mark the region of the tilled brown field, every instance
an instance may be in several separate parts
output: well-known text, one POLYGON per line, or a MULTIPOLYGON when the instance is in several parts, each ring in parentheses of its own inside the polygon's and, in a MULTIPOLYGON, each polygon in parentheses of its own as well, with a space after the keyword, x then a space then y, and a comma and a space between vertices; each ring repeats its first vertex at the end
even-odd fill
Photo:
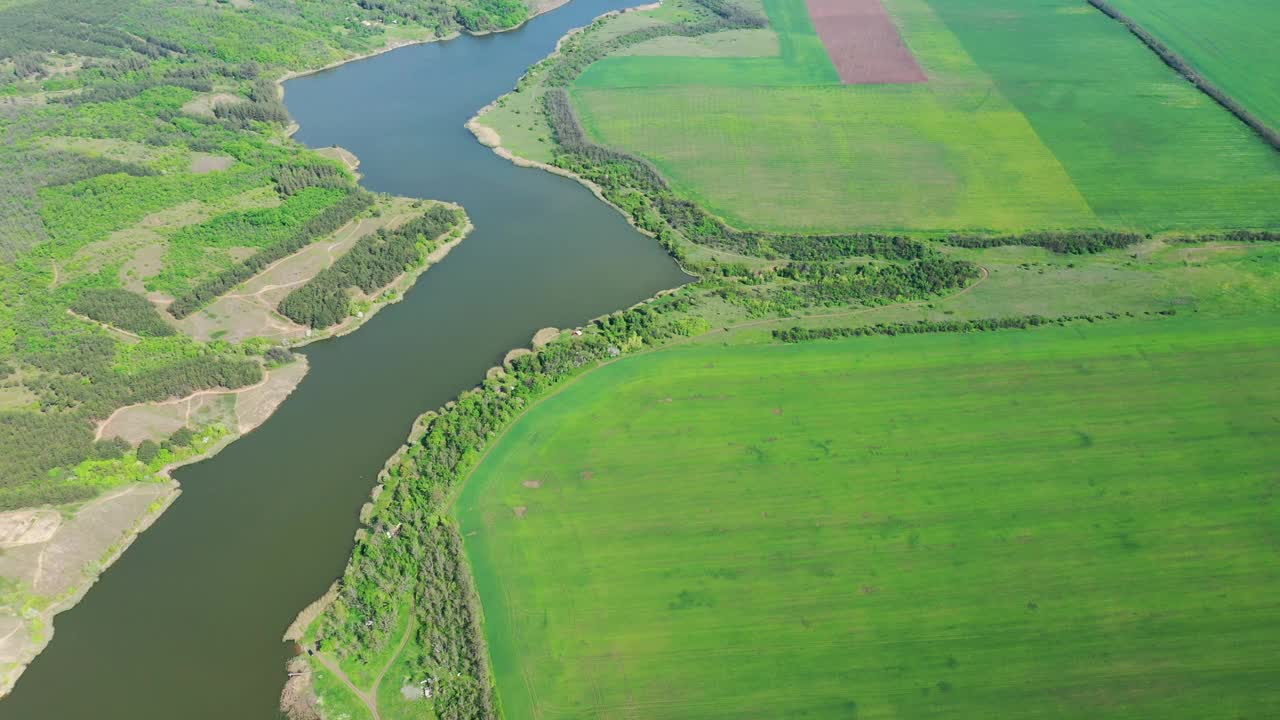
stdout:
POLYGON ((880 84, 925 82, 927 78, 910 51, 903 42, 894 23, 879 0, 805 0, 816 30, 844 84, 880 84))

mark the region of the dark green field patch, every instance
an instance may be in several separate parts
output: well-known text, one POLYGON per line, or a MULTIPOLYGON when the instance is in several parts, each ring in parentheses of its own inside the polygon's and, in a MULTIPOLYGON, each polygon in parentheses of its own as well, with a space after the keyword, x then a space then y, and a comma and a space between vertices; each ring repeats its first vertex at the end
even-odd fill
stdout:
POLYGON ((859 339, 788 346, 684 347, 637 357, 601 369, 529 412, 495 448, 465 488, 457 509, 481 594, 502 706, 507 717, 741 718, 745 717, 1142 718, 1262 717, 1280 701, 1278 642, 1280 443, 1280 327, 1268 319, 1179 319, 969 335, 859 339))

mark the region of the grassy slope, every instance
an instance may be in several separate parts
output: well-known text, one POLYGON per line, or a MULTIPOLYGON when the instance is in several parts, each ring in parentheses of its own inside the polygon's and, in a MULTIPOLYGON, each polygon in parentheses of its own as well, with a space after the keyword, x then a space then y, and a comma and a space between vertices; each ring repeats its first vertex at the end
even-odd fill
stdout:
POLYGON ((502 701, 508 717, 860 717, 1163 717, 1250 716, 1276 704, 1276 592, 1274 471, 1280 432, 1269 411, 1280 399, 1276 357, 1280 331, 1271 320, 1194 318, 997 334, 868 339, 781 347, 686 347, 626 360, 594 373, 526 416, 479 469, 460 499, 459 514, 482 594, 502 701), (1252 382, 1223 393, 1225 376, 1251 377, 1252 382))
POLYGON ((1280 5, 1270 0, 1232 0, 1228 2, 1206 3, 1193 0, 1109 0, 1112 4, 1154 34, 1192 64, 1211 81, 1240 102, 1274 128, 1280 128, 1280 47, 1275 42, 1275 33, 1280 27, 1280 5))
POLYGON ((931 81, 923 85, 839 86, 799 0, 772 0, 765 5, 783 46, 781 58, 610 57, 590 67, 575 86, 574 97, 588 129, 602 142, 638 152, 653 160, 679 189, 738 225, 771 229, 1016 230, 1031 228, 1114 226, 1146 229, 1275 226, 1280 218, 1270 198, 1280 191, 1280 160, 1227 114, 1176 76, 1122 30, 1064 0, 1034 6, 998 0, 995 8, 968 0, 895 0, 888 4, 931 81), (1124 68, 1122 85, 1094 80, 1115 77, 1114 67, 1124 68))

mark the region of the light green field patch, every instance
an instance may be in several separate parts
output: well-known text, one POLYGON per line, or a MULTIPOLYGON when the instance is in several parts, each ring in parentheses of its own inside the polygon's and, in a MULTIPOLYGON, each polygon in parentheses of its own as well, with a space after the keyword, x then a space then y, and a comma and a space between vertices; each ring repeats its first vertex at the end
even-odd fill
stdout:
POLYGON ((481 463, 456 507, 482 599, 501 703, 507 719, 820 717, 829 718, 1183 718, 1263 716, 1280 701, 1276 593, 1280 588, 1273 536, 1280 514, 1275 495, 1280 432, 1272 411, 1280 401, 1280 329, 1269 316, 1227 320, 1192 317, 997 333, 876 338, 786 346, 682 347, 624 360, 592 373, 530 411, 481 463), (1248 377, 1252 382, 1223 393, 1222 377, 1248 377))
POLYGON ((1137 22, 1189 62, 1205 77, 1274 128, 1280 128, 1280 45, 1275 40, 1280 27, 1280 4, 1270 0, 1230 0, 1226 2, 1208 3, 1197 0, 1108 0, 1111 4, 1137 22))
POLYGON ((726 57, 775 57, 781 53, 777 35, 769 29, 755 30, 735 30, 694 37, 668 36, 656 38, 630 47, 616 54, 615 57, 628 56, 726 57))
POLYGON ((1265 145, 1245 126, 1180 77, 1120 25, 1102 14, 1063 14, 1054 10, 1076 6, 1075 0, 1055 0, 1031 5, 1020 0, 930 0, 938 14, 1012 105, 1025 114, 1039 136, 1060 161, 1101 220, 1109 226, 1155 230, 1236 227, 1280 227, 1280 155, 1265 145))
POLYGON ((680 191, 737 226, 773 230, 1007 231, 1104 227, 1146 230, 1207 230, 1239 227, 1280 228, 1280 158, 1227 113, 1170 70, 1118 24, 1097 12, 1080 13, 1074 0, 1029 4, 1013 0, 887 0, 886 5, 930 81, 916 85, 839 86, 801 0, 770 0, 764 4, 781 45, 778 58, 706 58, 611 56, 588 67, 571 92, 588 132, 600 143, 637 153, 653 161, 680 191))
MULTIPOLYGON (((909 30, 913 50, 931 81, 923 84, 867 86, 784 86, 748 85, 755 76, 743 73, 730 87, 711 81, 708 87, 645 87, 602 89, 586 80, 597 69, 610 74, 609 59, 592 67, 572 95, 588 130, 603 144, 636 151, 652 160, 679 189, 735 225, 760 229, 828 231, 861 228, 893 230, 1021 229, 1045 224, 1046 217, 1065 227, 1093 227, 1098 221, 1054 156, 924 3, 914 0, 901 2, 899 22, 909 30)), ((794 29, 803 26, 815 42, 811 24, 793 16, 801 0, 775 0, 768 4, 771 21, 794 29)), ((758 60, 788 66, 799 57, 784 47, 782 60, 758 60)), ((701 78, 691 65, 672 76, 701 78)), ((691 62, 675 58, 652 59, 670 63, 691 62)))
POLYGON ((588 67, 576 82, 577 87, 599 87, 645 88, 696 85, 741 86, 838 84, 839 77, 814 29, 803 0, 765 0, 764 5, 770 24, 769 30, 776 36, 779 47, 778 57, 692 57, 688 58, 612 55, 588 67))
POLYGON ((964 87, 942 95, 931 84, 871 87, 855 93, 844 87, 674 88, 575 91, 573 96, 585 126, 603 144, 634 150, 652 160, 677 188, 736 226, 764 229, 825 231, 858 228, 933 230, 976 228, 1014 230, 1043 223, 1048 216, 1069 227, 1093 226, 1097 221, 1064 172, 1022 117, 989 88, 964 87), (957 111, 968 104, 965 123, 956 124, 957 111))

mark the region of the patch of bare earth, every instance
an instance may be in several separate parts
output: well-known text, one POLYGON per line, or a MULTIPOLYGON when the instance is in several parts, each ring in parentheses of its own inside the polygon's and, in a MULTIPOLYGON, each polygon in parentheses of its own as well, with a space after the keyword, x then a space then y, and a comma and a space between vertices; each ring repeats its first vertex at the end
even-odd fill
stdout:
POLYGON ((207 93, 196 97, 182 106, 182 111, 188 114, 214 117, 213 107, 220 104, 237 102, 240 98, 235 95, 227 93, 207 93))
POLYGON ((234 161, 234 159, 228 156, 210 154, 197 152, 192 155, 190 166, 190 172, 197 174, 205 174, 210 172, 221 171, 230 168, 234 161))
POLYGON ((360 164, 359 158, 352 152, 337 145, 319 149, 314 152, 324 157, 336 160, 343 163, 349 171, 355 172, 360 164))
POLYGON ((7 594, 0 608, 0 695, 7 693, 27 665, 51 638, 53 615, 74 605, 97 577, 177 495, 177 483, 171 482, 130 485, 84 504, 67 519, 55 510, 23 511, 36 514, 35 518, 6 514, 0 525, 6 525, 19 544, 9 545, 0 556, 0 575, 16 584, 18 591, 7 594), (50 514, 57 517, 56 526, 50 514))
POLYGON ((206 341, 217 339, 239 342, 249 338, 260 337, 280 341, 297 342, 308 338, 308 328, 293 322, 276 311, 279 304, 289 293, 305 284, 347 252, 362 238, 380 229, 397 227, 421 210, 412 208, 413 200, 406 198, 392 198, 383 208, 380 216, 351 222, 327 238, 313 243, 293 254, 270 265, 238 287, 202 309, 176 322, 179 329, 196 340, 206 341))
POLYGON ((308 369, 307 359, 299 354, 294 362, 269 371, 261 382, 249 387, 236 390, 205 390, 185 397, 128 406, 117 410, 97 426, 96 439, 120 437, 134 444, 147 439, 158 441, 165 439, 182 427, 200 428, 215 423, 223 425, 238 434, 247 433, 265 421, 302 380, 308 369))
POLYGON ((817 32, 844 84, 889 84, 926 82, 927 78, 914 57, 903 41, 893 20, 884 8, 880 0, 805 0, 817 32))

